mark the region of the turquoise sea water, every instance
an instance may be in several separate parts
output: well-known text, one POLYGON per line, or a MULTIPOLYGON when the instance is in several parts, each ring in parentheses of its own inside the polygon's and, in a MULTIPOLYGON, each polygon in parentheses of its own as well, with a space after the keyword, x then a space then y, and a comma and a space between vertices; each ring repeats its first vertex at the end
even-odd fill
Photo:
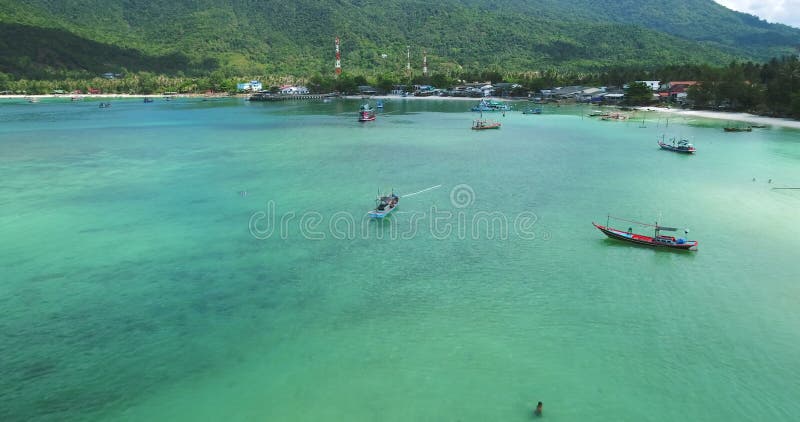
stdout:
POLYGON ((544 115, 494 115, 504 126, 498 131, 470 132, 470 102, 389 100, 375 123, 356 123, 357 102, 252 104, 237 100, 209 101, 184 99, 168 102, 113 101, 113 108, 99 110, 96 102, 0 102, 0 420, 245 421, 526 421, 537 401, 543 401, 545 418, 552 421, 797 420, 800 391, 800 191, 770 189, 782 186, 800 187, 800 132, 778 128, 756 129, 750 133, 723 133, 723 122, 644 115, 646 121, 604 122, 585 117, 588 108, 546 108, 544 115), (607 214, 692 229, 688 236, 701 242, 698 253, 680 253, 636 247, 606 239, 590 222, 605 223, 607 214), (384 222, 362 220, 379 190, 409 194, 437 185, 441 187, 401 199, 399 210, 384 222), (660 134, 689 137, 699 149, 695 157, 658 150, 660 134))

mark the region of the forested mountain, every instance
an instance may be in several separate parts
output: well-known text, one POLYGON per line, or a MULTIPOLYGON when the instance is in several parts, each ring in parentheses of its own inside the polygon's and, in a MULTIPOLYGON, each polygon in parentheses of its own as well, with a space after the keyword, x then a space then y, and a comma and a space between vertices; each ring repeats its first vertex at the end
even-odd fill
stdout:
POLYGON ((419 70, 423 50, 427 50, 431 71, 453 74, 466 70, 528 71, 557 66, 572 69, 595 69, 613 66, 700 63, 723 64, 735 59, 762 61, 792 52, 800 42, 800 29, 763 22, 754 17, 726 9, 710 0, 675 0, 667 2, 652 0, 546 0, 534 1, 512 0, 295 0, 290 2, 269 0, 24 0, 0 0, 0 73, 36 79, 64 76, 66 71, 93 74, 106 72, 145 71, 168 74, 205 74, 218 69, 229 75, 277 74, 294 75, 331 74, 334 36, 341 37, 344 71, 356 74, 399 74, 405 67, 407 45, 411 48, 413 66, 419 70))

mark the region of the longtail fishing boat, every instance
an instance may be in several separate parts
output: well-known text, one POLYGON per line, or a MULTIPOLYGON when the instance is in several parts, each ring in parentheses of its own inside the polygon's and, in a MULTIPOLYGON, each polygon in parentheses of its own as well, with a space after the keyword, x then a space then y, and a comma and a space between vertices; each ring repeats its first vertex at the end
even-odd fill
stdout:
MULTIPOLYGON (((612 218, 616 220, 629 222, 634 224, 653 228, 654 232, 653 236, 634 233, 632 226, 626 231, 610 227, 607 220, 606 226, 601 225, 591 222, 594 226, 610 238, 640 245, 655 247, 664 247, 672 249, 697 251, 698 241, 660 234, 664 231, 671 232, 677 231, 677 228, 662 226, 658 224, 649 224, 608 216, 608 220, 612 218)), ((688 235, 689 230, 685 228, 684 233, 688 235)))
POLYGON ((528 108, 522 111, 524 112, 521 113, 526 114, 542 114, 542 108, 538 107, 536 108, 528 108))
POLYGON ((675 152, 692 154, 696 152, 696 148, 686 139, 677 140, 674 138, 671 139, 672 143, 664 142, 664 137, 662 134, 662 138, 658 141, 658 145, 663 149, 675 152))
POLYGON ((397 208, 399 201, 400 197, 392 191, 389 195, 379 195, 376 200, 376 206, 374 210, 368 212, 369 218, 381 219, 388 215, 397 208))
POLYGON ((376 117, 374 110, 368 103, 366 103, 360 106, 358 121, 362 122, 375 121, 376 117))
POLYGON ((481 119, 473 121, 472 130, 477 130, 498 129, 501 127, 501 123, 497 122, 491 122, 481 119))
POLYGON ((751 132, 752 130, 752 126, 727 126, 723 128, 725 132, 751 132))
POLYGON ((629 117, 628 115, 619 113, 609 113, 611 114, 601 116, 601 120, 608 121, 612 120, 623 121, 628 119, 629 117))

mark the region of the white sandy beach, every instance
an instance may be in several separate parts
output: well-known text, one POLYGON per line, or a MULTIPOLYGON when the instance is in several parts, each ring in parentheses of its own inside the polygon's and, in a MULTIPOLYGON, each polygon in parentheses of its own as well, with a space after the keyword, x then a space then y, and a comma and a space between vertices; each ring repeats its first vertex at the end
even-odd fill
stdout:
POLYGON ((665 108, 643 107, 638 107, 637 110, 667 113, 685 117, 694 117, 714 119, 736 121, 758 124, 777 126, 796 129, 800 129, 800 121, 796 120, 788 119, 759 116, 747 113, 735 112, 728 112, 701 110, 689 110, 665 108))

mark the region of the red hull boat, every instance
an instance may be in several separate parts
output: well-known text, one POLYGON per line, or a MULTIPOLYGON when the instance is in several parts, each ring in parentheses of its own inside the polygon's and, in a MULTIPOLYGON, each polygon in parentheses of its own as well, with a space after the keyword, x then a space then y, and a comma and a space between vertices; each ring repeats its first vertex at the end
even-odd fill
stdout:
MULTIPOLYGON (((664 247, 673 249, 697 251, 698 241, 688 240, 671 236, 661 235, 660 231, 677 231, 676 228, 633 222, 631 223, 654 227, 654 235, 650 236, 633 233, 632 228, 630 228, 626 231, 613 228, 612 227, 600 225, 593 222, 594 226, 610 238, 645 246, 658 247, 664 247)), ((684 231, 688 234, 688 229, 684 231)))
POLYGON ((373 121, 377 118, 374 110, 369 104, 365 104, 360 107, 358 121, 361 122, 366 122, 373 121))

